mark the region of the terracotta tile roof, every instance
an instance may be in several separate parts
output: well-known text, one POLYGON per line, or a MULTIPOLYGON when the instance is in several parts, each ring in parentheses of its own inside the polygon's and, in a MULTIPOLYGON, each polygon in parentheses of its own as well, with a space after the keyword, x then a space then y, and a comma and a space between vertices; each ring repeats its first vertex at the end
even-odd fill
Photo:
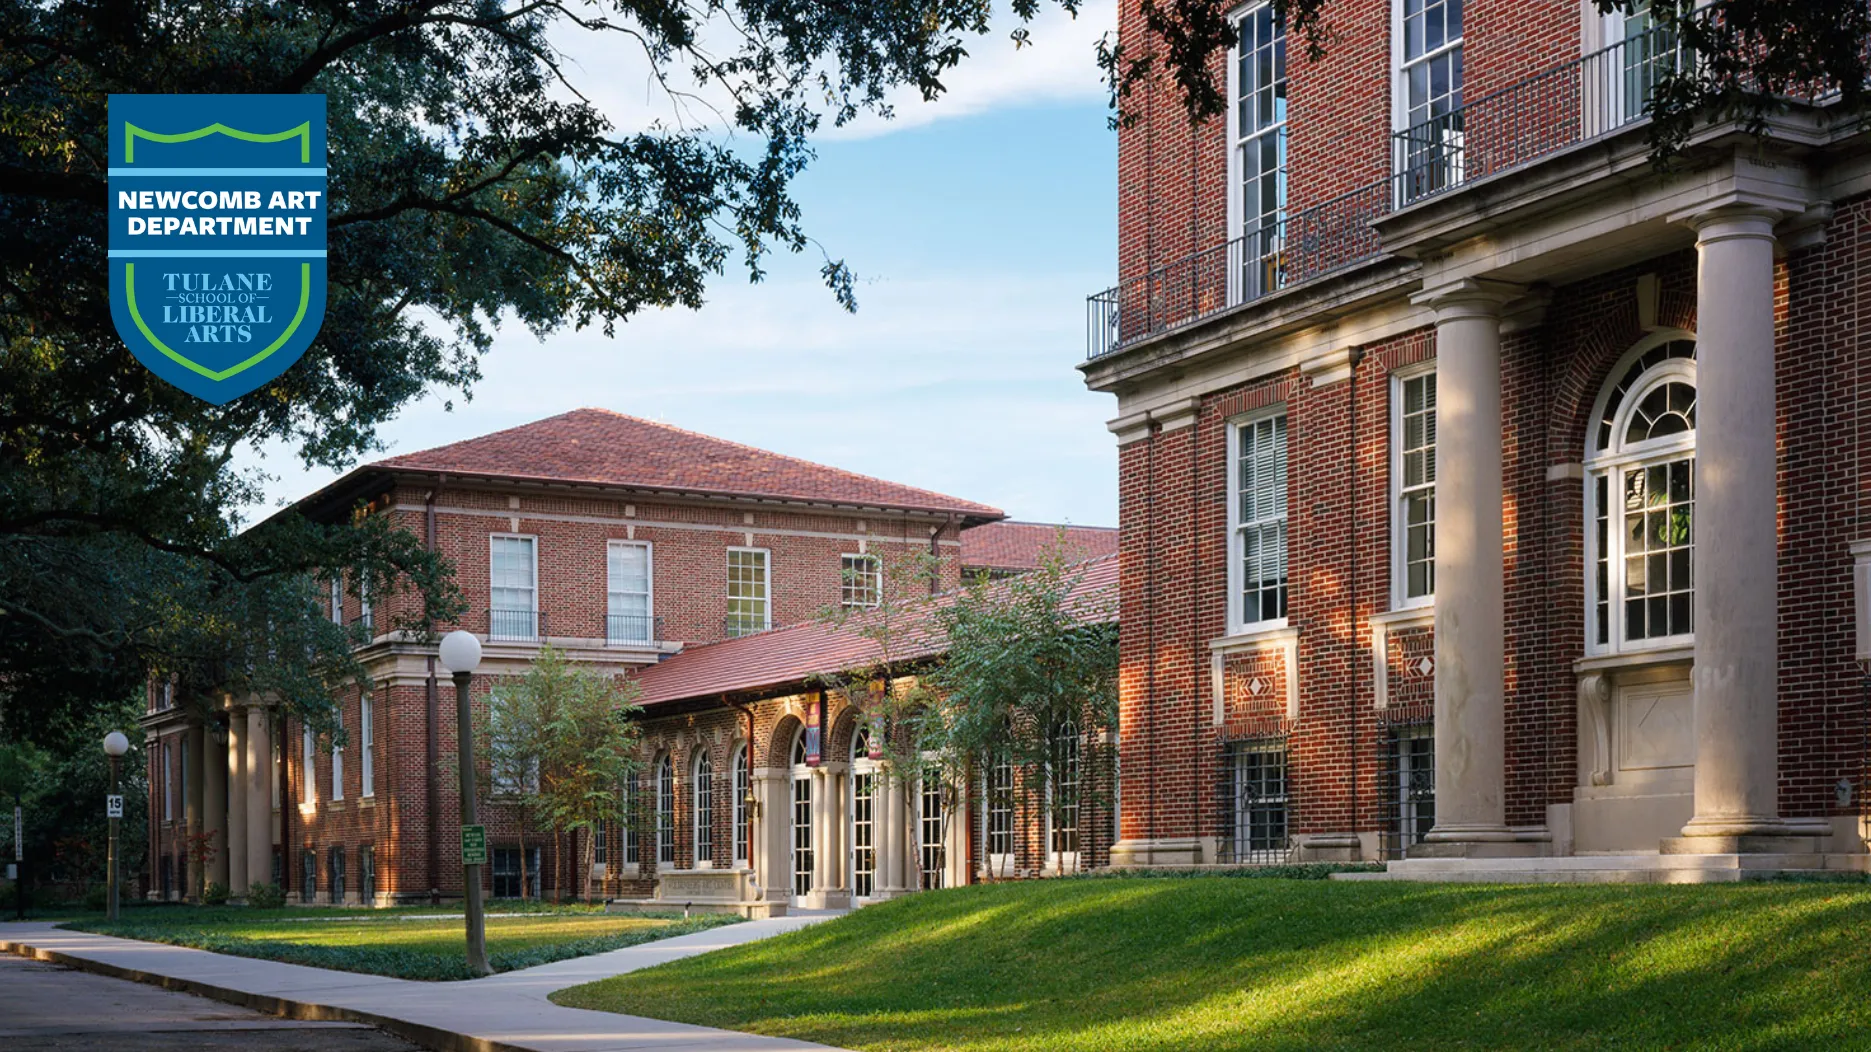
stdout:
POLYGON ((1010 521, 1001 521, 965 529, 961 535, 961 563, 965 570, 1027 570, 1037 567, 1046 549, 1062 541, 1065 557, 1073 562, 1114 554, 1118 547, 1118 530, 1113 527, 1092 527, 1010 521))
MULTIPOLYGON (((642 691, 639 704, 650 706, 690 699, 769 689, 798 683, 815 674, 836 672, 862 664, 876 655, 876 643, 860 634, 861 624, 856 617, 842 626, 808 623, 716 643, 689 648, 635 674, 642 691)), ((1081 563, 1072 596, 1097 621, 1115 621, 1119 561, 1114 554, 1081 563)), ((935 613, 953 602, 957 593, 948 593, 921 607, 918 618, 903 628, 902 659, 915 660, 941 654, 947 647, 935 613)))
POLYGON ((464 441, 392 457, 371 466, 378 469, 454 473, 514 479, 567 482, 650 490, 931 512, 989 521, 1004 517, 996 508, 787 456, 604 409, 585 408, 464 441))

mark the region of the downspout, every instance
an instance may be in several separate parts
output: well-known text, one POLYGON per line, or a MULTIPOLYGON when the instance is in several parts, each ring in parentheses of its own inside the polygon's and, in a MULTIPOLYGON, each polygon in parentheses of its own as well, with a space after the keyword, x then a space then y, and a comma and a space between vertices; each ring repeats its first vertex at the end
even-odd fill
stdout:
MULTIPOLYGON (((425 746, 426 754, 425 775, 426 810, 430 828, 426 859, 429 894, 432 905, 440 902, 439 877, 440 870, 439 797, 437 770, 439 765, 438 720, 439 694, 435 654, 426 656, 425 707, 425 746)), ((425 551, 435 552, 437 544, 437 526, 436 501, 446 478, 445 474, 438 474, 436 483, 426 496, 424 509, 425 551)))
MULTIPOLYGON (((1154 752, 1156 741, 1156 656, 1157 630, 1155 612, 1155 453, 1158 425, 1152 421, 1149 425, 1146 467, 1146 556, 1145 623, 1147 631, 1146 679, 1146 749, 1154 752)), ((1157 808, 1156 797, 1156 762, 1153 754, 1146 766, 1149 773, 1146 780, 1147 800, 1146 839, 1155 841, 1157 808)))

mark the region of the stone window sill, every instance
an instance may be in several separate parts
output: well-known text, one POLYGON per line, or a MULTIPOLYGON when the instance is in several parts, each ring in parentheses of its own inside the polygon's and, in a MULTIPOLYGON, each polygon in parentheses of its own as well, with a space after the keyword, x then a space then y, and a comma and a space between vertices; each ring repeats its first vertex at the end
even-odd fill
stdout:
POLYGON ((1574 662, 1575 673, 1582 674, 1598 671, 1637 668, 1662 665, 1692 663, 1694 654, 1693 643, 1668 647, 1583 657, 1574 662))

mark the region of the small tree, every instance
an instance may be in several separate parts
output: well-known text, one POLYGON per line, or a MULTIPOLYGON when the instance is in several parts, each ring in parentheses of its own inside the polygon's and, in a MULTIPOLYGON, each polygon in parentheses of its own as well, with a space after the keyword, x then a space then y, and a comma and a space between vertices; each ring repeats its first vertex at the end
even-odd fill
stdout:
MULTIPOLYGON (((594 831, 604 824, 629 822, 619 788, 637 775, 640 728, 635 719, 641 712, 633 703, 639 689, 628 680, 602 675, 565 660, 563 653, 549 646, 543 647, 524 676, 497 686, 476 716, 476 736, 490 762, 481 776, 494 792, 518 796, 525 816, 560 835, 584 831, 579 866, 588 899, 594 831)), ((522 888, 528 883, 523 867, 522 888)))
MULTIPOLYGON (((988 792, 1040 801, 1055 821, 1087 800, 1087 781, 1094 799, 1108 791, 1112 755, 1101 746, 1117 725, 1117 634, 1108 599, 1080 595, 1084 568, 1067 562, 1062 543, 1055 542, 1034 571, 999 581, 975 580, 938 616, 947 641, 945 658, 928 676, 927 703, 914 720, 918 754, 943 771, 947 784, 966 785, 972 775, 1006 763, 1015 774, 1011 784, 988 778, 988 792), (1075 761, 1079 772, 1071 792, 1054 791, 1053 769, 1075 761)), ((1012 799, 986 801, 1011 805, 1012 799)))

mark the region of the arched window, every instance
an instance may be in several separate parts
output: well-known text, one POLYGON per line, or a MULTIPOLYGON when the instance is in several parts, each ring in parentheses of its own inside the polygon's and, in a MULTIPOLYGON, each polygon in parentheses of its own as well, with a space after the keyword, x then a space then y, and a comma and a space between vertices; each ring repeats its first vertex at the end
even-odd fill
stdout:
POLYGON ((871 898, 875 893, 877 825, 877 787, 878 763, 870 757, 872 741, 870 727, 861 722, 853 733, 851 749, 851 794, 848 802, 850 861, 854 895, 859 898, 871 898))
POLYGON ((1603 654, 1693 642, 1696 383, 1695 341, 1689 333, 1664 333, 1638 344, 1618 363, 1595 405, 1586 446, 1586 506, 1588 518, 1587 637, 1591 651, 1603 654))
POLYGON ((795 896, 804 896, 812 890, 814 856, 812 842, 812 793, 811 770, 806 762, 807 754, 804 728, 796 732, 791 751, 792 801, 792 856, 793 892, 795 896))
POLYGON ((713 787, 712 763, 705 748, 699 750, 693 774, 694 798, 693 810, 694 822, 694 868, 707 868, 712 865, 713 843, 712 833, 713 811, 712 801, 713 787))
POLYGON ((735 750, 732 762, 733 814, 733 861, 739 865, 747 865, 750 857, 748 837, 749 779, 747 746, 743 744, 735 750))
POLYGON ((1049 743, 1047 771, 1050 797, 1048 819, 1050 862, 1055 869, 1061 871, 1077 868, 1079 848, 1080 778, 1080 737, 1076 722, 1068 720, 1056 727, 1049 743))
POLYGON ((674 828, 675 824, 675 782, 672 758, 666 753, 659 762, 656 777, 657 808, 656 813, 656 828, 658 851, 657 859, 660 866, 673 866, 676 860, 674 828))

